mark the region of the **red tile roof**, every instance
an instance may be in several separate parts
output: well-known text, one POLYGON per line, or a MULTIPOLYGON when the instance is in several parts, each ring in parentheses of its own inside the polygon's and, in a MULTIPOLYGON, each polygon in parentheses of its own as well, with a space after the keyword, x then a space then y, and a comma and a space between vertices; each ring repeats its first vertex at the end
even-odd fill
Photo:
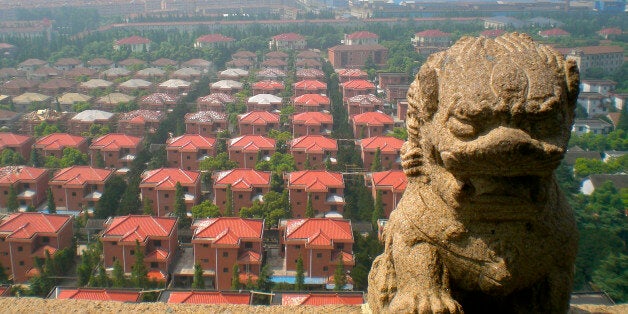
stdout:
POLYGON ((273 139, 258 135, 246 135, 235 138, 229 140, 229 150, 234 149, 247 151, 270 150, 274 150, 276 141, 273 139))
POLYGON ((327 84, 323 82, 316 80, 303 80, 293 84, 293 87, 296 89, 317 90, 321 89, 325 89, 327 88, 327 84))
POLYGON ((224 93, 211 93, 211 94, 201 97, 197 98, 197 103, 221 103, 219 104, 235 103, 236 99, 231 95, 224 93))
POLYGON ((380 105, 384 102, 376 96, 372 94, 367 94, 365 95, 358 95, 351 97, 347 100, 348 103, 355 104, 357 103, 360 106, 374 106, 375 104, 380 105))
POLYGON ((272 37, 273 40, 282 41, 296 41, 305 39, 303 36, 295 33, 284 33, 272 37))
POLYGON ((564 54, 569 54, 575 52, 581 52, 587 55, 601 54, 616 53, 623 53, 623 48, 619 46, 582 46, 584 47, 562 48, 554 48, 558 51, 564 54))
POLYGON ((265 54, 265 57, 271 59, 273 58, 284 59, 288 58, 289 56, 288 54, 282 51, 272 51, 265 54))
POLYGON ((286 306, 301 305, 308 305, 315 306, 335 304, 354 305, 360 305, 364 303, 364 299, 362 294, 342 294, 334 293, 316 294, 312 293, 308 294, 298 293, 282 293, 282 305, 286 306))
POLYGON ((543 31, 539 31, 539 35, 544 37, 561 36, 566 36, 571 34, 559 28, 555 28, 553 29, 543 31))
POLYGON ((394 122, 392 117, 388 115, 381 112, 368 112, 364 113, 355 115, 351 118, 355 124, 365 124, 369 126, 382 126, 388 124, 393 124, 394 122))
POLYGON ((306 94, 293 98, 295 99, 293 101, 294 105, 303 106, 311 106, 330 105, 330 99, 326 96, 319 94, 306 94))
POLYGON ((344 188, 344 181, 341 173, 325 171, 323 170, 307 170, 303 171, 297 171, 288 174, 288 187, 295 189, 305 189, 306 192, 326 192, 331 188, 344 188))
POLYGON ((22 135, 11 133, 0 132, 0 150, 1 150, 8 147, 17 147, 29 141, 31 138, 30 136, 22 135))
POLYGON ((143 178, 140 187, 153 187, 158 190, 174 190, 177 182, 184 186, 195 185, 200 179, 200 173, 196 171, 192 171, 175 168, 161 168, 153 170, 147 171, 143 174, 143 178))
POLYGON ((506 31, 498 29, 489 29, 491 30, 486 30, 481 32, 480 35, 486 37, 492 38, 500 36, 506 33, 506 31))
POLYGON ((446 33, 439 30, 426 30, 424 31, 415 33, 415 36, 418 37, 447 37, 451 35, 450 33, 446 33))
POLYGON ((37 168, 25 166, 6 166, 0 168, 0 185, 10 185, 21 182, 31 182, 36 180, 43 175, 48 175, 48 169, 37 168))
POLYGON ((598 34, 603 36, 608 35, 620 35, 622 34, 622 30, 619 28, 605 28, 599 31, 598 30, 598 34))
POLYGON ((338 144, 336 140, 320 135, 306 135, 298 138, 292 139, 288 144, 291 151, 303 151, 307 153, 320 153, 334 151, 338 151, 338 144))
POLYGON ((314 112, 306 112, 302 113, 296 114, 293 117, 293 124, 315 125, 328 124, 333 123, 333 117, 330 113, 314 112))
POLYGON ((263 81, 255 82, 252 87, 253 89, 272 90, 280 89, 284 89, 284 84, 280 82, 276 81, 269 80, 265 80, 263 81))
POLYGON ((359 140, 360 145, 363 150, 370 151, 374 151, 378 148, 383 152, 399 152, 404 142, 403 140, 398 139, 394 137, 386 136, 375 136, 377 137, 372 137, 359 140))
POLYGON ((67 133, 53 133, 40 138, 35 142, 35 147, 46 150, 54 150, 63 149, 69 147, 75 148, 79 146, 88 140, 85 137, 72 135, 67 133))
POLYGON ((353 80, 343 83, 343 87, 347 89, 355 89, 366 90, 370 89, 373 90, 375 89, 375 85, 371 82, 366 80, 353 80))
POLYGON ((333 246, 333 242, 337 241, 353 243, 353 236, 351 223, 350 220, 326 218, 307 218, 305 219, 290 219, 286 221, 286 232, 284 236, 286 241, 295 240, 306 240, 306 246, 324 246, 326 247, 333 246))
POLYGON ((197 42, 215 43, 216 42, 227 42, 234 41, 234 38, 228 37, 221 34, 207 34, 209 35, 204 35, 197 38, 196 41, 197 42))
POLYGON ((152 93, 154 94, 147 95, 140 98, 139 103, 154 105, 158 105, 171 104, 173 105, 177 103, 179 99, 177 99, 179 98, 172 95, 165 93, 152 93))
POLYGON ((132 302, 139 302, 141 295, 139 291, 116 290, 112 289, 102 289, 80 288, 76 289, 62 288, 58 288, 60 291, 55 295, 56 299, 67 299, 82 300, 105 301, 132 302))
POLYGON ((177 227, 177 218, 173 217, 157 217, 146 215, 130 215, 115 217, 106 222, 106 227, 102 235, 103 239, 113 238, 120 242, 135 243, 136 240, 141 243, 145 242, 148 238, 162 238, 169 237, 177 227))
MULTIPOLYGON (((238 246, 243 239, 248 240, 257 240, 261 241, 264 227, 264 220, 260 219, 250 219, 235 217, 219 217, 217 218, 211 218, 195 221, 192 227, 194 229, 192 242, 203 241, 209 241, 215 244, 219 244, 233 246, 238 246)), ((253 258, 260 257, 257 255, 249 256, 253 258)))
POLYGON ((223 121, 227 118, 226 114, 214 111, 198 111, 200 112, 187 113, 184 118, 186 123, 195 122, 208 123, 212 123, 216 121, 223 121))
POLYGON ((270 172, 260 171, 249 169, 232 169, 230 170, 220 171, 214 175, 214 187, 225 187, 231 183, 232 190, 251 190, 257 187, 270 187, 270 172))
POLYGON ((22 213, 14 213, 0 221, 0 234, 6 234, 8 239, 29 239, 38 234, 53 234, 59 232, 63 226, 72 221, 72 216, 70 215, 46 214, 34 212, 26 212, 22 213))
POLYGON ((147 274, 147 278, 151 281, 153 280, 159 282, 163 282, 167 281, 168 275, 160 270, 158 269, 150 269, 147 274))
POLYGON ((217 139, 202 136, 198 134, 185 134, 180 136, 173 138, 167 140, 167 150, 175 150, 183 152, 196 152, 202 149, 212 149, 217 139))
POLYGON ((372 38, 378 38, 378 35, 367 31, 359 31, 347 35, 346 38, 351 39, 372 38))
POLYGON ((46 258, 46 254, 47 252, 50 256, 54 256, 54 255, 58 250, 58 249, 49 245, 43 245, 30 255, 32 256, 30 257, 36 258, 35 257, 44 259, 46 258))
POLYGON ((402 170, 388 170, 390 171, 375 172, 371 174, 373 185, 377 188, 384 188, 391 189, 395 192, 401 192, 405 191, 407 184, 407 178, 405 174, 402 170))
POLYGON ((130 37, 124 38, 116 41, 117 46, 118 45, 128 45, 143 44, 147 44, 151 42, 149 39, 139 36, 132 36, 130 37))
POLYGON ((262 62, 262 66, 267 67, 285 67, 287 64, 287 62, 283 60, 279 59, 269 59, 262 62))
POLYGON ((236 59, 241 58, 257 58, 257 55, 254 53, 249 51, 243 50, 239 51, 238 51, 232 55, 232 58, 236 59))
POLYGON ((367 77, 368 75, 366 72, 360 69, 338 69, 336 71, 339 77, 367 77))
POLYGON ((158 122, 162 121, 165 117, 165 113, 160 111, 146 110, 135 110, 120 115, 119 121, 128 121, 132 123, 158 122))
POLYGON ((319 78, 323 79, 325 76, 325 74, 322 70, 318 69, 308 68, 310 69, 298 69, 296 73, 296 76, 300 78, 313 78, 311 79, 319 78))
POLYGON ((86 184, 102 184, 113 174, 113 170, 94 168, 90 166, 73 166, 59 170, 50 181, 50 185, 57 184, 61 184, 65 187, 83 186, 86 184))
POLYGON ((96 149, 106 151, 118 151, 123 148, 133 148, 137 147, 141 140, 141 138, 120 133, 110 133, 112 134, 107 134, 95 139, 89 149, 96 149))
POLYGON ((171 291, 167 303, 177 303, 200 304, 250 304, 250 293, 245 293, 210 291, 171 291))
POLYGON ((280 116, 279 115, 264 111, 252 111, 238 116, 239 122, 243 124, 262 125, 275 124, 279 123, 280 116))

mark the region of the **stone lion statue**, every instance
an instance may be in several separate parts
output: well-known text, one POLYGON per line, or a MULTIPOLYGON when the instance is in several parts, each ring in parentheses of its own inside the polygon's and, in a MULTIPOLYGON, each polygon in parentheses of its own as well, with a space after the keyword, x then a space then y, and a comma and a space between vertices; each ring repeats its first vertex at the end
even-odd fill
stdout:
POLYGON ((420 70, 408 93, 409 108, 407 114, 408 139, 402 150, 402 164, 408 179, 408 186, 402 199, 391 215, 383 233, 384 253, 376 258, 369 275, 368 303, 373 312, 466 313, 564 313, 568 311, 577 245, 577 233, 574 216, 558 186, 553 172, 563 157, 570 134, 579 87, 579 77, 576 65, 549 47, 537 44, 527 35, 512 33, 493 39, 464 37, 446 51, 432 55, 420 70))

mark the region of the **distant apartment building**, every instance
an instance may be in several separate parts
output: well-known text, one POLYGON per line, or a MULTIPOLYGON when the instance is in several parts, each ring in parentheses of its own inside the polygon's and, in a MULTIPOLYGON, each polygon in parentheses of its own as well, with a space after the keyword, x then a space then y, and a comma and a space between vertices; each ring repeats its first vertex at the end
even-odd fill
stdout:
POLYGON ((48 187, 48 182, 50 178, 50 173, 47 169, 24 166, 6 166, 0 168, 0 208, 7 208, 11 187, 15 191, 19 208, 25 211, 29 205, 36 208, 46 200, 46 191, 48 187))
POLYGON ((303 170, 284 174, 287 182, 286 188, 289 189, 289 193, 292 215, 295 218, 301 218, 305 217, 307 203, 309 198, 313 206, 315 218, 332 212, 333 213, 342 214, 345 202, 344 197, 344 192, 345 184, 341 173, 325 171, 326 170, 303 170))
POLYGON ((368 59, 372 60, 374 64, 381 68, 385 66, 388 58, 388 48, 378 44, 370 45, 340 45, 332 47, 328 49, 328 58, 333 67, 337 69, 340 68, 364 68, 368 59))
POLYGON ((207 34, 197 38, 194 44, 194 48, 208 48, 227 47, 231 47, 235 41, 235 39, 221 34, 207 34))
POLYGON ((365 175, 365 181, 367 185, 371 189, 373 200, 380 194, 384 212, 384 217, 389 218, 392 211, 395 209, 402 197, 407 185, 407 178, 405 174, 402 170, 390 170, 386 171, 369 173, 365 175))
POLYGON ((588 70, 595 68, 601 69, 606 73, 613 73, 622 67, 624 60, 624 52, 622 47, 616 46, 584 46, 586 47, 564 48, 556 48, 559 52, 563 53, 566 59, 575 60, 581 73, 586 75, 588 70))
POLYGON ((141 149, 141 138, 120 133, 111 133, 95 138, 89 148, 90 152, 90 162, 92 166, 96 166, 99 153, 105 166, 105 167, 115 169, 127 169, 127 171, 141 149))
POLYGON ((169 167, 187 170, 199 170, 199 164, 204 160, 209 157, 215 156, 215 138, 206 137, 199 134, 184 134, 180 136, 168 139, 166 145, 167 158, 169 167))
POLYGON ((349 34, 345 34, 344 37, 343 44, 348 45, 367 45, 378 44, 379 35, 366 31, 359 31, 349 34))
POLYGON ((119 50, 122 48, 127 48, 131 50, 131 52, 145 52, 150 51, 150 46, 151 42, 149 39, 139 36, 133 36, 125 38, 118 40, 116 40, 113 46, 114 50, 119 50))
POLYGON ((440 51, 447 49, 452 43, 451 34, 440 31, 440 30, 433 29, 431 30, 427 30, 415 33, 414 37, 411 40, 412 45, 413 45, 418 53, 424 55, 428 55, 440 51))
POLYGON ((199 171, 193 171, 176 168, 160 168, 144 172, 140 186, 142 200, 148 199, 152 206, 154 216, 169 216, 174 211, 174 207, 176 200, 176 186, 178 182, 181 185, 183 190, 183 196, 187 212, 198 203, 201 191, 201 177, 199 171))
POLYGON ((49 182, 49 184, 57 209, 63 208, 68 211, 72 211, 93 210, 105 191, 105 186, 107 182, 113 175, 113 170, 95 168, 88 166, 74 166, 58 170, 49 182))
POLYGON ((242 207, 251 207, 255 201, 262 202, 265 194, 270 192, 271 174, 270 172, 239 168, 217 172, 213 175, 214 202, 220 209, 224 216, 226 215, 228 194, 227 193, 228 187, 230 187, 233 207, 233 215, 238 216, 239 212, 242 207))
POLYGON ((284 33, 272 37, 269 43, 269 50, 305 50, 307 47, 307 42, 304 36, 294 33, 284 33))

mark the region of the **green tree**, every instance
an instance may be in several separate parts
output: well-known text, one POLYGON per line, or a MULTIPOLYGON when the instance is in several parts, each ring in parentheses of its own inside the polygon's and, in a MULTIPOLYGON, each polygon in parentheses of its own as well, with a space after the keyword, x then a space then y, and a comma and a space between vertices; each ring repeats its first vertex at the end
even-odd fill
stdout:
POLYGON ((21 165, 25 163, 25 162, 22 156, 18 153, 10 149, 4 149, 0 155, 0 166, 21 165))
POLYGON ((19 204, 17 198, 17 193, 15 188, 12 184, 11 186, 10 184, 7 199, 7 210, 10 212, 15 212, 19 209, 19 204))
POLYGON ((7 275, 5 267, 0 262, 0 284, 4 284, 8 282, 8 275, 7 275))
POLYGON ((339 254, 338 261, 336 265, 336 268, 333 276, 334 284, 334 289, 335 291, 339 291, 343 290, 345 285, 347 284, 347 280, 345 272, 344 263, 342 256, 342 254, 339 254))
POLYGON ((305 281, 304 273, 304 269, 303 260, 301 255, 299 255, 299 256, 296 263, 295 286, 294 287, 296 291, 303 291, 304 289, 304 279, 305 281))
POLYGON ((94 277, 93 284, 92 286, 97 287, 102 287, 106 288, 111 286, 111 281, 107 275, 106 271, 103 265, 101 263, 98 268, 98 273, 96 277, 94 277))
POLYGON ((148 270, 145 265, 144 260, 144 252, 138 240, 136 240, 135 251, 135 262, 132 268, 131 276, 131 280, 134 286, 138 288, 146 288, 148 285, 148 277, 147 279, 148 270))
POLYGON ((49 124, 45 121, 40 124, 34 127, 34 132, 36 137, 39 137, 55 133, 60 133, 61 129, 55 124, 49 124))
POLYGON ((185 229, 189 228, 191 224, 191 220, 188 216, 184 197, 184 191, 182 185, 178 181, 175 186, 175 197, 174 210, 174 214, 179 220, 179 229, 185 229))
POLYGON ((127 189, 127 184, 121 176, 112 176, 105 184, 104 191, 101 197, 94 210, 94 215, 96 218, 103 219, 116 215, 116 211, 120 206, 120 201, 122 196, 127 189))
POLYGON ((596 269, 593 275, 593 280, 599 288, 606 292, 617 302, 624 302, 628 301, 628 255, 617 253, 611 253, 601 262, 600 267, 596 269))
POLYGON ((205 170, 211 172, 219 170, 228 170, 233 169, 237 167, 237 163, 229 159, 228 153, 224 152, 218 154, 214 157, 211 156, 207 158, 200 162, 199 167, 200 170, 205 170))
POLYGON ((376 194, 375 202, 372 217, 372 223, 375 229, 376 227, 377 229, 377 221, 382 218, 384 218, 384 211, 382 199, 382 192, 378 190, 376 194))
POLYGON ((311 194, 309 193, 308 192, 307 199, 305 214, 305 217, 308 218, 314 218, 314 210, 313 208, 311 194))
POLYGON ((98 168, 104 168, 106 167, 105 163, 104 158, 100 150, 96 150, 95 161, 95 167, 98 168))
POLYGON ((289 201, 288 190, 285 190, 281 193, 271 191, 264 195, 263 198, 264 202, 255 201, 251 207, 244 207, 240 209, 239 216, 245 218, 264 218, 266 225, 270 227, 277 226, 280 219, 289 218, 290 216, 290 205, 289 201))
POLYGON ((402 140, 407 140, 408 135, 407 133, 407 129, 404 127, 394 127, 391 136, 402 140))
POLYGON ((619 120, 617 124, 616 129, 619 130, 628 131, 628 107, 624 105, 622 108, 619 120))
POLYGON ((153 204, 152 200, 147 197, 143 199, 142 209, 142 213, 145 215, 151 215, 153 214, 153 210, 152 205, 153 204))
POLYGON ((137 213, 142 205, 141 201, 139 197, 140 193, 140 189, 139 186, 141 179, 138 175, 132 175, 128 180, 128 184, 126 189, 122 195, 120 200, 120 204, 116 210, 116 215, 120 216, 124 215, 133 214, 137 213))
POLYGON ((29 157, 30 164, 34 167, 40 167, 43 165, 43 161, 38 149, 32 149, 30 153, 30 159, 29 157))
POLYGON ((381 149, 378 147, 373 158, 373 161, 371 165, 371 169, 369 169, 373 172, 378 172, 382 170, 381 159, 381 149))
POLYGON ((203 289, 205 288, 205 284, 203 276, 203 270, 200 264, 196 263, 195 262, 194 269, 194 275, 192 285, 192 289, 203 289))
POLYGON ((52 193, 52 189, 50 188, 49 187, 47 191, 46 189, 46 204, 48 208, 48 213, 51 214, 56 214, 57 212, 57 206, 55 203, 55 199, 53 194, 52 193))
POLYGON ((240 289, 239 272, 239 267, 237 263, 233 265, 232 271, 231 288, 232 290, 236 290, 240 289))
POLYGON ((223 216, 230 217, 234 216, 234 211, 233 196, 231 188, 231 184, 228 184, 226 188, 226 196, 225 211, 225 215, 223 216))
POLYGON ((221 215, 219 207, 208 200, 206 200, 201 203, 192 207, 191 210, 193 218, 211 218, 220 217, 221 215))
POLYGON ((112 276, 112 285, 114 288, 118 288, 125 287, 126 285, 126 280, 124 272, 119 260, 116 260, 113 265, 112 276))

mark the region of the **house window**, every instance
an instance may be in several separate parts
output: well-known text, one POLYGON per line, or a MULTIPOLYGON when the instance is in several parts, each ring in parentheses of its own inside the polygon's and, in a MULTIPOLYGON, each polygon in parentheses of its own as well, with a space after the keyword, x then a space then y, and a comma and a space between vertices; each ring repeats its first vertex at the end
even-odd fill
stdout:
POLYGON ((23 247, 21 246, 20 245, 17 249, 18 252, 22 252, 23 251, 23 247))
POLYGON ((19 266, 24 266, 24 261, 19 261, 19 266))
POLYGON ((161 246, 161 240, 154 240, 153 243, 154 246, 159 247, 161 246))
POLYGON ((315 200, 318 200, 319 198, 318 194, 317 196, 316 194, 314 197, 315 200))
POLYGON ((72 192, 72 196, 76 196, 76 192, 72 192))
POLYGON ((227 252, 223 252, 222 256, 223 254, 223 257, 228 257, 229 253, 227 252))
POLYGON ((322 253, 317 253, 316 256, 318 258, 322 258, 322 253))
POLYGON ((242 193, 241 195, 240 193, 238 196, 239 199, 242 199, 243 197, 242 193))
POLYGON ((5 190, 4 193, 4 195, 7 195, 8 193, 9 192, 5 190))
POLYGON ((135 250, 131 250, 130 254, 131 252, 131 256, 135 255, 135 250))
POLYGON ((247 249, 249 249, 253 247, 253 243, 251 242, 245 242, 244 248, 245 247, 247 249))
POLYGON ((324 266, 323 269, 323 271, 328 271, 328 267, 326 266, 324 266))
POLYGON ((299 249, 302 247, 299 245, 295 245, 295 249, 299 249))
POLYGON ((209 259, 201 259, 201 262, 204 263, 209 263, 209 259))
POLYGON ((42 237, 42 243, 48 243, 50 242, 50 238, 48 237, 42 237))
POLYGON ((164 198, 169 198, 169 194, 167 192, 165 195, 164 193, 164 198))
POLYGON ((158 262, 151 262, 150 265, 151 268, 158 268, 158 262))
POLYGON ((228 267, 224 267, 226 268, 223 268, 223 273, 228 273, 229 269, 228 271, 228 267))
POLYGON ((190 156, 186 156, 186 159, 189 160, 190 158, 190 156))
POLYGON ((210 246, 207 244, 202 244, 202 247, 207 248, 210 246))

